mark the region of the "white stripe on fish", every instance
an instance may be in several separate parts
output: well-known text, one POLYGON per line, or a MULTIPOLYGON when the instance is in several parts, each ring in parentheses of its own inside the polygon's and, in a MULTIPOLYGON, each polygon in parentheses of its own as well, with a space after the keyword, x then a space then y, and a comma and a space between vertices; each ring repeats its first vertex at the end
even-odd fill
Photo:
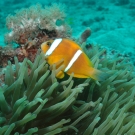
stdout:
POLYGON ((67 72, 78 58, 80 56, 82 52, 81 50, 78 50, 74 55, 70 61, 68 65, 65 69, 64 72, 67 72))
POLYGON ((62 38, 58 38, 60 39, 55 39, 48 51, 46 52, 45 56, 48 56, 52 54, 53 52, 58 46, 61 42, 62 40, 62 38))

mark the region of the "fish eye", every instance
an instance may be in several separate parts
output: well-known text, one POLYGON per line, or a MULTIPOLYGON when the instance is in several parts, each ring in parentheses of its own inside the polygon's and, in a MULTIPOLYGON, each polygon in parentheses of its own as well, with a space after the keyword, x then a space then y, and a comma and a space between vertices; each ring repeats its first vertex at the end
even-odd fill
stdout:
POLYGON ((47 45, 50 46, 51 46, 51 42, 47 42, 47 45))

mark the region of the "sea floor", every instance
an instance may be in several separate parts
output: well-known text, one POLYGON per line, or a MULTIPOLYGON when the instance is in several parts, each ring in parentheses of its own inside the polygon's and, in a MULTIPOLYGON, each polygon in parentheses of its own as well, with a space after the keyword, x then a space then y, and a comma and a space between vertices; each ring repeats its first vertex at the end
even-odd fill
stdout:
MULTIPOLYGON (((67 21, 71 27, 73 31, 73 32, 72 36, 76 38, 88 27, 91 29, 92 33, 90 37, 87 41, 87 42, 91 43, 100 44, 109 48, 120 51, 121 52, 125 52, 131 55, 135 55, 134 53, 135 49, 135 2, 134 0, 130 0, 130 2, 127 0, 107 0, 104 2, 101 0, 79 0, 81 1, 75 0, 70 1, 64 0, 57 0, 58 3, 62 3, 66 5, 67 9, 66 11, 67 15, 67 21)), ((5 21, 6 23, 6 16, 10 14, 14 14, 14 12, 22 8, 28 7, 33 4, 40 3, 44 6, 45 5, 51 5, 51 3, 56 3, 56 1, 54 0, 50 0, 46 1, 38 0, 29 1, 23 0, 24 1, 17 0, 13 0, 11 1, 7 0, 5 1, 1 1, 0 4, 0 46, 4 46, 4 33, 7 31, 5 21)))

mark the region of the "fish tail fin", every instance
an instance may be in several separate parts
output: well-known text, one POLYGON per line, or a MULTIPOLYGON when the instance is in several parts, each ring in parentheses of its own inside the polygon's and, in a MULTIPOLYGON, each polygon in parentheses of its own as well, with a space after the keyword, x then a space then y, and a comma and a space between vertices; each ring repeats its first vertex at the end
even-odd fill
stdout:
POLYGON ((108 74, 99 70, 93 68, 91 74, 90 72, 90 77, 94 79, 94 80, 103 81, 106 79, 107 79, 108 75, 108 74))

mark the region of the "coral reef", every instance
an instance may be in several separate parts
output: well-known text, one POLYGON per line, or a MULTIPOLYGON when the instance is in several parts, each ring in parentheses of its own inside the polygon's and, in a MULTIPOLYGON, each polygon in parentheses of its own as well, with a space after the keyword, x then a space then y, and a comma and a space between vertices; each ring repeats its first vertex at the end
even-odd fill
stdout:
POLYGON ((40 135, 44 134, 49 135, 60 134, 75 135, 73 134, 84 135, 95 135, 108 134, 112 135, 121 134, 134 134, 135 120, 135 99, 134 101, 135 94, 134 90, 135 86, 134 82, 135 78, 134 70, 131 64, 117 58, 117 56, 110 60, 109 58, 105 57, 105 50, 97 46, 91 45, 89 51, 85 48, 85 44, 82 44, 82 47, 87 54, 91 59, 94 64, 94 66, 108 73, 109 75, 108 79, 103 82, 94 81, 90 79, 78 79, 72 78, 72 74, 67 80, 58 80, 54 77, 56 73, 63 68, 63 64, 59 69, 55 69, 55 64, 51 73, 49 70, 43 55, 38 53, 34 63, 26 59, 21 63, 18 62, 17 58, 15 58, 15 64, 13 67, 10 62, 9 62, 4 72, 4 85, 0 89, 0 119, 1 117, 0 126, 1 124, 0 132, 3 134, 17 134, 15 135, 24 134, 30 134, 28 135, 36 134, 40 135))
POLYGON ((45 41, 49 38, 63 37, 70 36, 69 25, 68 27, 65 21, 64 23, 65 20, 66 14, 65 16, 64 9, 64 5, 59 4, 52 4, 52 6, 43 8, 42 7, 42 6, 38 4, 35 6, 31 6, 30 8, 22 9, 18 11, 17 11, 15 16, 10 15, 7 17, 6 24, 8 29, 12 31, 8 33, 5 36, 5 41, 9 44, 13 42, 18 44, 20 45, 24 45, 24 46, 28 45, 31 41, 35 40, 36 44, 39 45, 44 41, 45 41), (63 23, 62 23, 59 25, 57 25, 57 21, 62 21, 63 23))
POLYGON ((12 63, 13 61, 13 59, 15 55, 15 53, 14 49, 10 46, 7 46, 3 48, 1 46, 0 49, 0 67, 4 67, 7 66, 7 62, 9 59, 12 63))
MULTIPOLYGON (((17 11, 15 15, 9 15, 6 19, 6 25, 9 31, 9 32, 5 34, 5 40, 6 46, 11 46, 8 48, 1 48, 0 57, 0 64, 3 68, 7 64, 7 60, 11 60, 10 59, 14 60, 14 56, 16 56, 21 63, 26 57, 32 61, 34 61, 37 51, 40 47, 41 43, 50 39, 53 39, 61 37, 62 38, 67 38, 71 36, 71 30, 69 26, 65 21, 66 15, 64 11, 65 10, 65 6, 61 4, 52 4, 50 7, 46 5, 44 9, 40 4, 37 4, 37 5, 22 9, 18 11, 17 11), (11 47, 13 47, 12 52, 13 52, 11 55, 11 47), (7 53, 2 53, 2 52, 6 52, 7 53)), ((14 63, 14 61, 11 62, 14 63)))
POLYGON ((92 29, 88 28, 83 32, 82 33, 79 38, 80 39, 78 39, 80 44, 81 44, 87 41, 87 37, 88 39, 91 34, 91 30, 92 29))

